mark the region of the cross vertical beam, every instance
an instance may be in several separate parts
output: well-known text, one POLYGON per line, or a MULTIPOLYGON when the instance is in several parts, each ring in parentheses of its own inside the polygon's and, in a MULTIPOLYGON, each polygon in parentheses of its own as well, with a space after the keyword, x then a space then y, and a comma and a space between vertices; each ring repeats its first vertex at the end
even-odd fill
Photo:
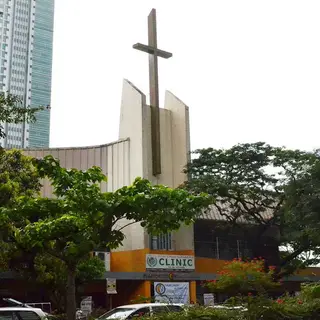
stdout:
POLYGON ((173 55, 171 53, 161 50, 157 48, 157 35, 156 14, 156 10, 152 9, 148 17, 148 44, 147 46, 140 43, 133 45, 133 48, 147 53, 149 54, 149 83, 150 97, 151 119, 151 128, 152 150, 152 157, 153 175, 157 176, 157 175, 161 174, 161 152, 160 129, 160 121, 159 98, 158 66, 158 56, 167 59, 173 55))
POLYGON ((153 175, 157 175, 161 174, 161 149, 160 126, 159 93, 158 66, 158 58, 156 49, 157 47, 157 41, 156 18, 156 13, 155 9, 152 9, 148 17, 148 46, 155 49, 153 54, 149 54, 149 80, 150 96, 151 118, 151 128, 152 150, 152 155, 153 175))

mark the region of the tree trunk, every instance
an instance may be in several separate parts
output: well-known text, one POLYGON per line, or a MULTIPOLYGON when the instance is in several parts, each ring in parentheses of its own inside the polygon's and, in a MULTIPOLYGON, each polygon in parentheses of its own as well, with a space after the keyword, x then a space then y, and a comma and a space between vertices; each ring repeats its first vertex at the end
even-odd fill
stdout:
POLYGON ((66 299, 65 288, 64 286, 63 290, 55 290, 51 293, 50 298, 53 304, 54 310, 57 310, 58 314, 61 314, 66 313, 66 299))
POLYGON ((70 320, 75 320, 76 310, 76 294, 75 275, 75 271, 74 269, 70 269, 68 270, 67 289, 67 293, 66 297, 67 303, 66 307, 67 313, 67 319, 70 320))

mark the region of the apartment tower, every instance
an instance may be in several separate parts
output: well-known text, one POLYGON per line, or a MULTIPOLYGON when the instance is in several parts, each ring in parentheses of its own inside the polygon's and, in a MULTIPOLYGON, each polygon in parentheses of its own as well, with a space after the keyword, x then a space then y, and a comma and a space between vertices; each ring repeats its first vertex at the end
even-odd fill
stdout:
POLYGON ((9 92, 21 98, 21 107, 32 107, 45 106, 44 110, 37 113, 37 121, 33 124, 21 123, 23 124, 5 124, 6 139, 0 139, 1 146, 8 148, 42 148, 49 147, 50 118, 51 83, 52 71, 52 58, 54 7, 54 0, 0 0, 0 92, 9 92))

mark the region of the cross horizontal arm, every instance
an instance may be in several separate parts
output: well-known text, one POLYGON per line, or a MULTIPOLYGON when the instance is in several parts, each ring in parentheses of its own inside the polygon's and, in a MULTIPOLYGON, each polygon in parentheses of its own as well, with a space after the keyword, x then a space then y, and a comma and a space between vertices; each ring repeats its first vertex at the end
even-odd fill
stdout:
POLYGON ((172 53, 168 52, 158 49, 156 49, 147 45, 141 44, 142 43, 137 43, 133 45, 133 48, 147 53, 150 54, 155 54, 155 49, 156 51, 156 55, 163 58, 167 59, 171 57, 172 57, 172 53))

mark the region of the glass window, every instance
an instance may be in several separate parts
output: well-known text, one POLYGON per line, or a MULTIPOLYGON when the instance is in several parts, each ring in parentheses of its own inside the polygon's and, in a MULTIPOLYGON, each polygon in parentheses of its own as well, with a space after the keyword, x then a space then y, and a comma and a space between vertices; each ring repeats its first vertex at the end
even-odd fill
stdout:
POLYGON ((148 307, 143 307, 145 308, 140 308, 140 309, 135 311, 135 312, 131 314, 129 318, 131 319, 134 318, 141 317, 145 317, 150 316, 150 308, 148 307))
POLYGON ((0 320, 13 320, 13 315, 12 311, 1 311, 0 314, 0 320))
POLYGON ((14 312, 18 315, 18 319, 21 320, 40 320, 41 318, 40 319, 39 315, 32 311, 17 311, 19 312, 14 312))
POLYGON ((125 318, 129 316, 135 309, 133 308, 116 308, 112 310, 111 310, 104 314, 99 317, 98 319, 102 320, 107 319, 112 319, 125 318))
POLYGON ((183 308, 179 306, 175 305, 169 305, 167 306, 170 312, 179 312, 183 311, 183 308))
POLYGON ((156 250, 171 250, 172 248, 172 234, 170 233, 166 233, 168 234, 162 234, 155 236, 151 236, 151 249, 156 250))
POLYGON ((152 306, 152 310, 153 314, 169 313, 167 312, 169 312, 169 308, 168 310, 167 306, 152 306))
POLYGON ((103 252, 99 252, 97 255, 100 260, 105 261, 105 253, 103 252))

